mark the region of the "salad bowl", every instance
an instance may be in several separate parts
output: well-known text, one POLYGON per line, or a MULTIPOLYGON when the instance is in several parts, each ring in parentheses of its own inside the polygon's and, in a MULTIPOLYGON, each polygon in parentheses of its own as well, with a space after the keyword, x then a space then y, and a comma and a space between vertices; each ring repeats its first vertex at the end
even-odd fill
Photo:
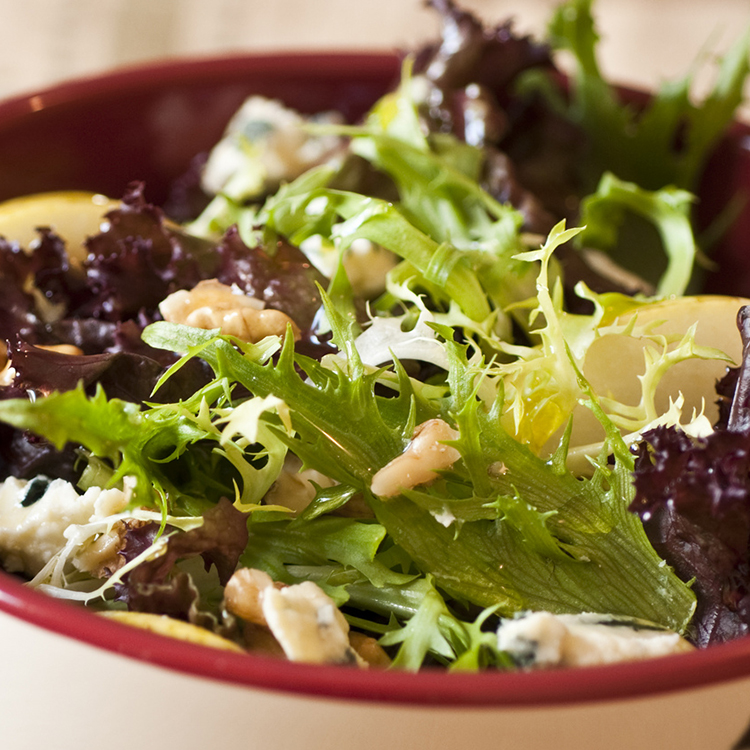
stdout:
MULTIPOLYGON (((448 674, 427 668, 416 674, 372 669, 364 673, 339 667, 302 665, 235 653, 123 625, 30 590, 11 576, 0 572, 0 708, 3 742, 12 748, 38 748, 50 743, 59 750, 124 741, 140 747, 313 748, 355 746, 359 748, 585 748, 750 748, 750 638, 700 651, 633 663, 566 670, 504 673, 448 674)), ((274 97, 306 113, 335 108, 353 122, 398 79, 399 61, 394 55, 343 53, 253 56, 161 63, 70 83, 0 103, 0 201, 37 192, 76 189, 118 196, 132 180, 144 180, 153 203, 168 201, 170 185, 190 168, 192 159, 218 141, 229 118, 250 93, 274 97)), ((730 196, 750 191, 749 129, 736 124, 713 155, 700 187, 700 220, 707 226, 730 196)), ((745 239, 750 231, 750 209, 744 208, 726 234, 716 257, 723 272, 708 277, 707 291, 743 295, 750 294, 750 260, 745 239)))

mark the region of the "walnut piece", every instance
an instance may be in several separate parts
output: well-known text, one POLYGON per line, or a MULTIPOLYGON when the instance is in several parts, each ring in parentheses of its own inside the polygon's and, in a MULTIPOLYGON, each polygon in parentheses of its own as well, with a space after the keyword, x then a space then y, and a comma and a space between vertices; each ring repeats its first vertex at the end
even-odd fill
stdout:
POLYGON ((413 438, 404 452, 395 458, 378 471, 373 477, 371 489, 374 494, 384 497, 391 497, 399 494, 402 489, 409 489, 431 481, 437 478, 437 472, 450 468, 460 457, 460 453, 453 447, 444 442, 458 439, 459 433, 453 429, 442 419, 433 419, 416 426, 413 438))
POLYGON ((283 312, 272 309, 265 309, 261 301, 247 295, 235 292, 233 288, 212 279, 199 282, 192 290, 180 290, 170 295, 160 303, 159 309, 165 321, 208 330, 219 328, 222 334, 234 336, 244 341, 255 343, 270 335, 284 336, 287 330, 287 326, 291 325, 295 341, 300 338, 300 330, 293 320, 283 312))
POLYGON ((358 655, 362 659, 371 667, 388 668, 391 664, 391 659, 375 638, 356 631, 349 631, 349 641, 351 646, 358 655))
POLYGON ((248 622, 267 627, 266 619, 263 613, 262 600, 263 594, 266 589, 274 586, 274 582, 268 574, 258 569, 239 568, 232 576, 225 586, 225 606, 228 611, 248 622))

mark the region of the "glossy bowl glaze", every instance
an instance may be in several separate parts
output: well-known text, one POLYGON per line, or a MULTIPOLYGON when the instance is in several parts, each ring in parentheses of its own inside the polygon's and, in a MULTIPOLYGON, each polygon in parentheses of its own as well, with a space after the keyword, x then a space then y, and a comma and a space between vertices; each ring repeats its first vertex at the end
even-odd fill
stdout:
MULTIPOLYGON (((124 738, 143 748, 339 748, 556 748, 740 748, 750 717, 750 638, 687 655, 636 663, 576 670, 527 673, 447 674, 429 670, 416 674, 307 666, 209 649, 127 627, 30 590, 13 578, 0 573, 0 714, 4 747, 38 749, 46 742, 57 749, 94 747, 124 738)), ((68 84, 0 104, 0 200, 45 190, 86 189, 118 197, 132 179, 145 180, 147 197, 158 204, 166 198, 170 182, 186 171, 193 157, 211 147, 240 103, 250 93, 269 95, 309 113, 335 107, 353 121, 396 80, 399 64, 394 56, 373 54, 305 54, 177 62, 136 68, 68 84)), ((708 225, 731 195, 750 189, 750 153, 747 149, 748 128, 737 125, 720 146, 703 180, 699 210, 702 224, 708 225)), ((723 271, 709 275, 709 290, 750 295, 750 209, 745 207, 716 254, 723 271)))

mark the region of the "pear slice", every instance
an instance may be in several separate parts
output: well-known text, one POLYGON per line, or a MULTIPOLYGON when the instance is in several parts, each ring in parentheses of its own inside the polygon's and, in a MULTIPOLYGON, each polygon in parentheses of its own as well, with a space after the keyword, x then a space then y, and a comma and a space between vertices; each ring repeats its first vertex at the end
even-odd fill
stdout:
POLYGON ((34 230, 38 227, 49 227, 66 242, 66 247, 72 266, 79 265, 87 255, 84 245, 85 239, 99 232, 106 213, 119 207, 120 202, 96 193, 81 191, 60 191, 32 195, 16 198, 0 203, 0 236, 15 242, 28 251, 39 234, 34 230))
POLYGON ((157 634, 200 645, 241 653, 246 653, 239 645, 210 631, 196 625, 169 617, 169 616, 150 613, 123 611, 105 611, 98 613, 109 619, 153 632, 157 634))
MULTIPOLYGON (((742 344, 736 321, 739 308, 750 303, 748 298, 713 295, 699 295, 671 299, 645 306, 618 319, 617 323, 624 323, 635 313, 639 326, 662 321, 653 331, 658 334, 683 336, 696 322, 695 344, 722 350, 732 361, 691 359, 672 366, 662 378, 656 392, 656 403, 659 414, 667 411, 670 398, 675 401, 680 393, 684 397, 683 414, 689 418, 694 409, 698 413, 702 410, 712 424, 719 417, 715 384, 726 372, 727 367, 739 365, 742 357, 742 344)), ((606 335, 595 341, 586 353, 583 369, 584 375, 596 393, 614 398, 623 403, 635 405, 640 402, 641 389, 638 377, 645 371, 644 348, 650 344, 646 341, 619 335, 606 335)), ((582 454, 595 455, 604 436, 603 429, 590 410, 582 405, 575 408, 569 468, 586 473, 580 459, 582 454)))

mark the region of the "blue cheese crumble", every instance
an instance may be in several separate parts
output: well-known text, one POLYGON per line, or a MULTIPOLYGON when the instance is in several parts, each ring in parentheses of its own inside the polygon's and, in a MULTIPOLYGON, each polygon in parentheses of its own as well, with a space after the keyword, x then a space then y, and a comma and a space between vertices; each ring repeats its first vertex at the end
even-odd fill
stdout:
POLYGON ((503 620, 497 632, 499 649, 509 654, 519 667, 542 668, 601 665, 605 664, 646 659, 693 650, 693 646, 675 632, 661 629, 649 624, 634 620, 593 613, 558 615, 548 612, 532 612, 513 619, 503 620))

